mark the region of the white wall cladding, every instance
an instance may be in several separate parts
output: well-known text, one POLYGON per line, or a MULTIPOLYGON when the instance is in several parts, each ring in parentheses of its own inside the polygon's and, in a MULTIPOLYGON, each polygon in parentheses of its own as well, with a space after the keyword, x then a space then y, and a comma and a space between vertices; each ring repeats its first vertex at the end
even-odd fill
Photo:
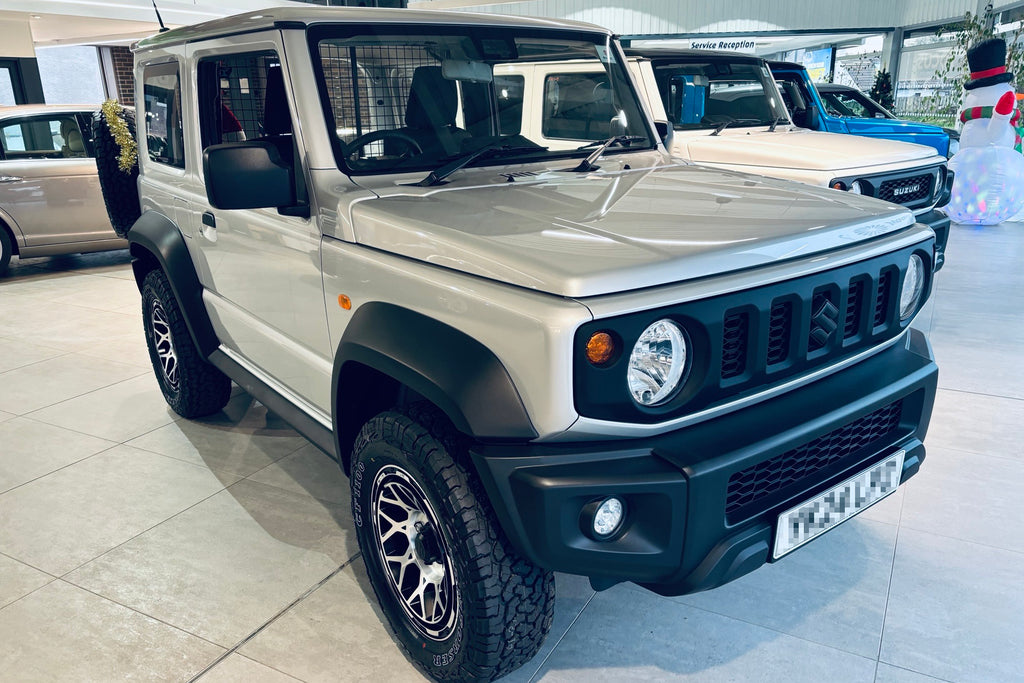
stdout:
MULTIPOLYGON (((731 33, 755 31, 775 31, 896 27, 940 22, 979 10, 979 0, 725 0, 718 2, 703 0, 530 0, 521 2, 476 6, 469 10, 520 16, 540 16, 578 20, 605 26, 620 34, 639 35, 693 33, 731 33)), ((413 0, 409 6, 426 8, 431 2, 417 3, 413 0)))

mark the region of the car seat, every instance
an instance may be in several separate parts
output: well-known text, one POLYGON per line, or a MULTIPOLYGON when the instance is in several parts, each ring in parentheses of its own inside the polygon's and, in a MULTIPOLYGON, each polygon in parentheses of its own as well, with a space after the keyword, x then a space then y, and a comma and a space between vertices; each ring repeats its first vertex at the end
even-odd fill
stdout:
POLYGON ((76 122, 72 119, 62 119, 60 127, 60 132, 64 142, 61 150, 63 158, 78 158, 87 156, 87 152, 82 134, 76 122))
MULTIPOLYGON (((412 136, 420 145, 425 156, 444 157, 458 153, 462 147, 462 142, 470 137, 470 133, 456 126, 456 117, 458 105, 458 95, 456 83, 443 77, 440 66, 419 66, 414 71, 407 103, 405 119, 406 127, 399 130, 412 136)), ((390 149, 393 143, 396 148, 403 143, 385 140, 385 154, 403 151, 390 149)))

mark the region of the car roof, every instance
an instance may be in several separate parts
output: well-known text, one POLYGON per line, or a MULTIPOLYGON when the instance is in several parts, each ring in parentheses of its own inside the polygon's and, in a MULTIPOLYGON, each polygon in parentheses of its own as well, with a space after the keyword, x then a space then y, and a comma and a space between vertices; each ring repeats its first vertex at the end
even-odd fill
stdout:
POLYGON ((817 83, 815 84, 819 92, 853 92, 862 93, 859 89, 851 86, 831 83, 817 83))
POLYGON ((25 105, 0 106, 0 118, 7 118, 17 116, 36 115, 52 113, 93 113, 99 110, 100 104, 61 104, 57 105, 37 104, 27 104, 25 105))
POLYGON ((669 59, 702 60, 726 60, 735 62, 760 63, 765 62, 762 58, 752 55, 736 52, 703 50, 676 48, 634 47, 624 48, 626 56, 638 56, 648 58, 652 60, 669 59))
POLYGON ((770 69, 799 70, 804 70, 805 68, 802 64, 784 61, 769 61, 768 64, 770 69))
POLYGON ((430 10, 393 9, 389 8, 290 6, 251 11, 158 33, 142 40, 132 47, 137 51, 277 28, 294 28, 299 29, 318 24, 341 23, 377 23, 459 25, 478 25, 492 27, 509 27, 587 30, 610 34, 607 29, 591 24, 571 21, 464 12, 449 12, 430 10))

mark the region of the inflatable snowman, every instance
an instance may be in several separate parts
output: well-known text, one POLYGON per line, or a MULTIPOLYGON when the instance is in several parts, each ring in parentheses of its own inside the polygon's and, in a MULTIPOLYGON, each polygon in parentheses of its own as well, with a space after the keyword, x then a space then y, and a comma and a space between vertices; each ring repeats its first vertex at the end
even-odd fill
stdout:
POLYGON ((960 119, 963 124, 959 150, 950 161, 949 168, 956 173, 950 203, 943 209, 954 222, 982 225, 992 225, 1008 219, 1024 209, 1024 157, 1021 153, 1021 139, 1019 133, 1020 113, 1016 108, 1016 98, 1012 85, 1015 76, 1006 69, 1006 43, 1001 39, 996 38, 983 41, 968 50, 967 55, 972 78, 965 86, 966 94, 960 119))

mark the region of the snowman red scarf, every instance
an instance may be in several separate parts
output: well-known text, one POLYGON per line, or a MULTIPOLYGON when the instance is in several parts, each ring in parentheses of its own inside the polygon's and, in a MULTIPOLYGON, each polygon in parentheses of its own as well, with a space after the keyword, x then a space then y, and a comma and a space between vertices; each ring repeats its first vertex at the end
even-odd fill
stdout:
MULTIPOLYGON (((962 124, 971 120, 984 119, 991 119, 995 110, 995 106, 978 106, 961 111, 959 118, 962 124)), ((1009 125, 1015 129, 1015 144, 1014 149, 1018 152, 1024 153, 1024 149, 1022 149, 1022 137, 1024 137, 1024 126, 1021 125, 1021 111, 1015 109, 1009 121, 1009 125)))

